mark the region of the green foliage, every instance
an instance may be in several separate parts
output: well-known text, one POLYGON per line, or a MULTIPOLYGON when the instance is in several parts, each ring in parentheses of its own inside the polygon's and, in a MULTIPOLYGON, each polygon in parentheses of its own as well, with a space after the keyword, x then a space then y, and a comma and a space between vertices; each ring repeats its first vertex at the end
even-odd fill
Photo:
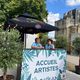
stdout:
POLYGON ((44 47, 46 45, 47 41, 48 38, 47 33, 40 33, 39 35, 41 39, 41 43, 44 47))
POLYGON ((22 52, 23 46, 22 42, 20 42, 19 37, 20 36, 18 31, 14 30, 9 31, 11 32, 6 31, 6 32, 2 30, 0 30, 0 69, 1 67, 4 71, 6 68, 10 68, 15 66, 15 64, 19 63, 21 60, 22 56, 22 52))
POLYGON ((67 47, 67 39, 63 36, 57 36, 56 39, 55 47, 57 48, 61 48, 66 49, 67 47))
POLYGON ((79 55, 80 53, 80 37, 77 37, 77 39, 76 37, 74 41, 73 39, 73 43, 74 49, 79 55))
POLYGON ((46 18, 47 15, 46 6, 45 0, 24 0, 20 2, 22 3, 21 4, 19 8, 22 13, 29 12, 27 13, 34 15, 32 16, 36 16, 39 20, 44 20, 42 19, 46 18), (24 7, 24 5, 25 5, 25 6, 24 7))
POLYGON ((19 15, 24 13, 28 13, 32 15, 37 17, 39 20, 43 20, 45 17, 46 19, 47 13, 45 0, 0 0, 0 24, 4 23, 4 21, 5 21, 9 18, 11 18, 19 15))

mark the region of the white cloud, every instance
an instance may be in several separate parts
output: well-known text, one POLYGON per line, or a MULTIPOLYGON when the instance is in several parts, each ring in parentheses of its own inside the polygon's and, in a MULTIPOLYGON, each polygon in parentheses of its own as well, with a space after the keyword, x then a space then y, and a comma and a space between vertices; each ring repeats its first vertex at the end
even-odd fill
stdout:
POLYGON ((49 22, 46 23, 53 25, 54 26, 55 25, 55 21, 56 21, 60 19, 60 17, 59 13, 55 13, 49 12, 47 17, 47 21, 49 22))
MULTIPOLYGON (((49 12, 47 18, 47 23, 54 26, 55 25, 55 21, 59 20, 60 18, 60 17, 59 13, 55 13, 49 12)), ((52 32, 48 32, 48 38, 52 38, 55 42, 55 31, 50 31, 52 32)))
POLYGON ((80 0, 68 0, 66 1, 67 5, 72 6, 80 5, 80 0))

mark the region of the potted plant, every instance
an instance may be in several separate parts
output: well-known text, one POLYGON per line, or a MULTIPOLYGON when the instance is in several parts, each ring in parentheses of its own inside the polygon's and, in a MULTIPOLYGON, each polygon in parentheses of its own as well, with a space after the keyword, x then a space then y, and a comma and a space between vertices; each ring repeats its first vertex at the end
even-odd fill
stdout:
POLYGON ((80 37, 77 37, 74 41, 73 39, 73 43, 74 49, 77 55, 78 53, 79 56, 79 65, 75 66, 76 72, 76 73, 80 74, 80 37))
POLYGON ((17 64, 21 61, 22 53, 22 49, 23 45, 21 41, 20 43, 19 35, 20 36, 18 31, 13 29, 9 32, 7 31, 0 30, 0 67, 3 71, 3 76, 0 77, 0 80, 2 79, 3 80, 13 80, 14 77, 11 75, 7 75, 7 69, 11 68, 15 66, 17 65, 15 64, 17 64))

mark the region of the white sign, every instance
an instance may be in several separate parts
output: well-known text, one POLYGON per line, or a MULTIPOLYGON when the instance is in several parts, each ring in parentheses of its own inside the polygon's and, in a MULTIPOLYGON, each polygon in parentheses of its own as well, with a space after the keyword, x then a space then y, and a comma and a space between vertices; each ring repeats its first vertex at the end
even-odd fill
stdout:
POLYGON ((22 67, 21 76, 21 80, 63 80, 61 78, 60 71, 64 70, 65 73, 64 67, 63 69, 64 65, 65 62, 64 61, 63 59, 63 61, 64 63, 60 64, 58 64, 62 62, 61 60, 64 58, 59 55, 61 54, 57 55, 58 51, 54 50, 24 50, 23 57, 22 67), (59 62, 59 57, 60 59, 61 62, 59 62))

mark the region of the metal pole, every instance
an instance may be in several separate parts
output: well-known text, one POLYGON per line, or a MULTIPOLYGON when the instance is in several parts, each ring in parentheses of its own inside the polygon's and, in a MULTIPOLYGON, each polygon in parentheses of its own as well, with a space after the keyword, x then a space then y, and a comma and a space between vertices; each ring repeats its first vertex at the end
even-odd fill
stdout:
POLYGON ((26 48, 26 34, 24 32, 24 48, 26 48))

